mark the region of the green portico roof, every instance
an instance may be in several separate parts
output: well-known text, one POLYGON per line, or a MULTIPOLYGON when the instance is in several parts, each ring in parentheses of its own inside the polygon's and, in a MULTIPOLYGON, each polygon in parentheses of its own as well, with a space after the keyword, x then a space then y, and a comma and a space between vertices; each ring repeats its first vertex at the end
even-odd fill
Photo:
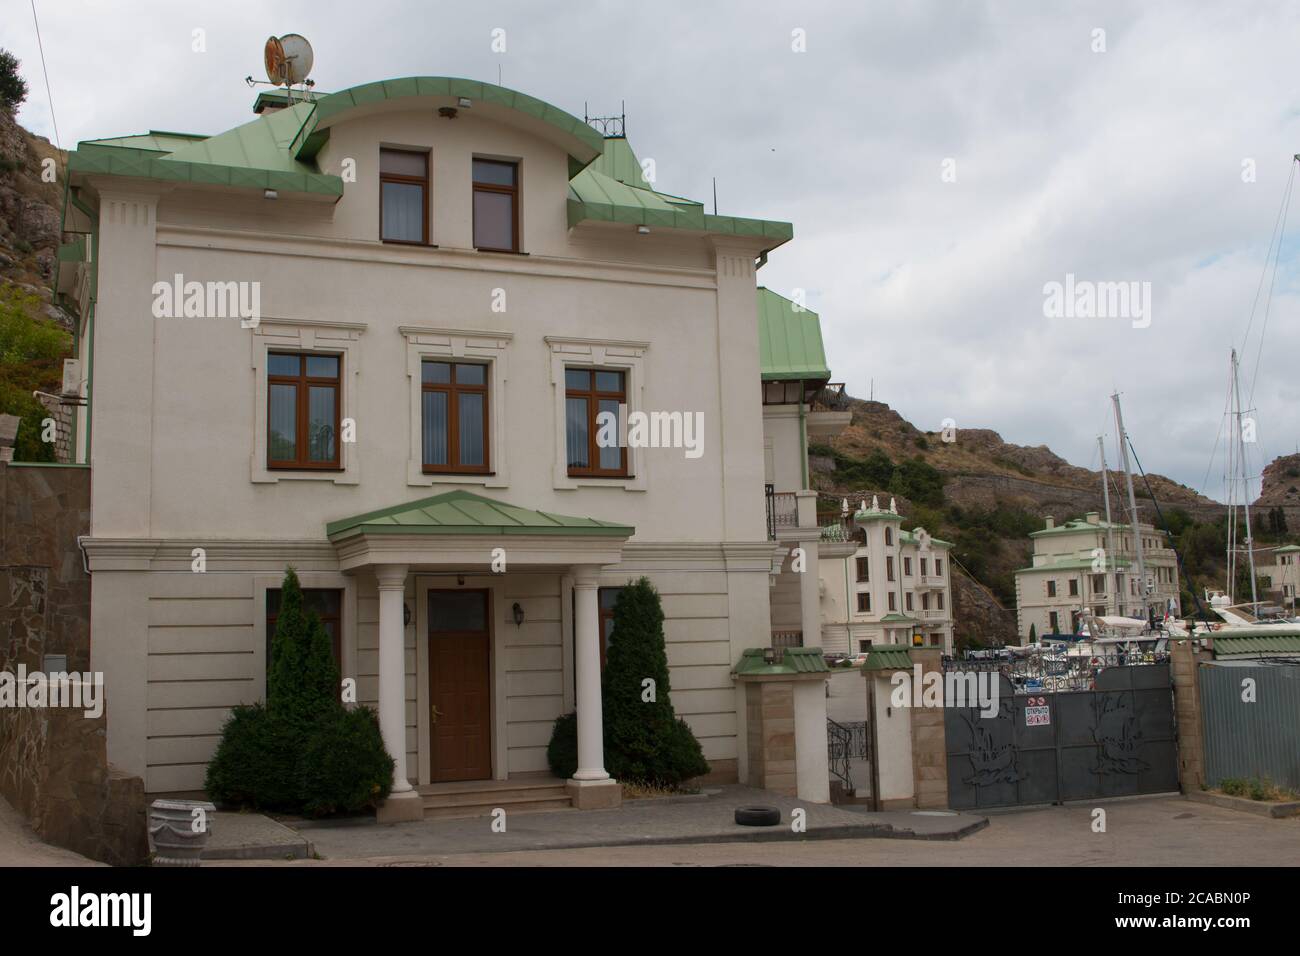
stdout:
POLYGON ((462 535, 467 534, 629 537, 635 533, 635 528, 593 518, 568 516, 519 507, 465 491, 459 490, 327 523, 327 535, 333 541, 361 534, 381 534, 462 535))
POLYGON ((758 287, 761 377, 764 381, 777 380, 829 380, 831 373, 828 367, 817 313, 804 309, 796 310, 795 303, 764 287, 758 287))

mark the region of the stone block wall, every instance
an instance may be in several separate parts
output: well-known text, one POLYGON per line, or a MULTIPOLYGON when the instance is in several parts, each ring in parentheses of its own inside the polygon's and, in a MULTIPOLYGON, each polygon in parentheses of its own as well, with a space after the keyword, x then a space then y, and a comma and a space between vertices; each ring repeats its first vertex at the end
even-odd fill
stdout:
MULTIPOLYGON (((945 809, 948 805, 947 761, 946 750, 945 713, 944 707, 914 707, 910 710, 912 726, 913 768, 915 804, 918 809, 945 809)), ((923 676, 931 672, 943 673, 940 648, 914 648, 910 650, 913 662, 921 664, 923 676)))
POLYGON ((1211 659, 1208 651, 1195 652, 1189 640, 1171 642, 1170 652, 1178 746, 1178 767, 1180 787, 1184 793, 1199 791, 1205 782, 1205 764, 1201 706, 1198 675, 1199 661, 1211 659))
POLYGON ((797 771, 795 741, 794 687, 790 681, 747 681, 746 693, 749 770, 749 785, 793 797, 797 795, 797 771))
POLYGON ((68 671, 86 671, 89 667, 89 640, 90 581, 76 539, 90 531, 90 469, 81 467, 41 467, 0 463, 0 666, 12 669, 21 661, 30 669, 42 666, 38 653, 67 655, 68 671))
POLYGON ((148 860, 147 811, 142 778, 118 774, 109 767, 106 755, 106 716, 86 717, 83 710, 67 707, 0 707, 0 794, 25 817, 42 840, 112 865, 140 865, 148 860))

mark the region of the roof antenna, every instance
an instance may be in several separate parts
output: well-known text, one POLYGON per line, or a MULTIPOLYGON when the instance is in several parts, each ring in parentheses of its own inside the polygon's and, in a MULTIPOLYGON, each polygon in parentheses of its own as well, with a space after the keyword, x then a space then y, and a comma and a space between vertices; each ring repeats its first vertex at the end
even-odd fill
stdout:
POLYGON ((713 213, 716 217, 717 213, 717 198, 716 181, 716 177, 713 177, 713 201, 714 211, 713 213))

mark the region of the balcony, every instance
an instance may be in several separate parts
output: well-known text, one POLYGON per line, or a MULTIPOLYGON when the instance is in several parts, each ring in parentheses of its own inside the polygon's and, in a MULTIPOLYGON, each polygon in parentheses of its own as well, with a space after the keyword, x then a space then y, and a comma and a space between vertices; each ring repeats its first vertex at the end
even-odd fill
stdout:
POLYGON ((803 647, 803 635, 801 630, 773 630, 771 638, 771 647, 776 648, 803 647))
POLYGON ((932 589, 941 589, 945 587, 945 580, 942 575, 932 574, 922 574, 918 576, 918 582, 921 587, 932 589))
POLYGON ((919 616, 923 621, 932 622, 940 622, 948 620, 948 611, 945 609, 923 609, 918 612, 919 616))
POLYGON ((777 540, 782 530, 791 531, 799 526, 798 513, 798 500, 795 492, 775 492, 772 485, 766 485, 766 507, 767 531, 769 540, 777 540))
POLYGON ((811 411, 817 412, 826 411, 848 411, 848 399, 844 383, 827 383, 813 395, 809 403, 811 411))

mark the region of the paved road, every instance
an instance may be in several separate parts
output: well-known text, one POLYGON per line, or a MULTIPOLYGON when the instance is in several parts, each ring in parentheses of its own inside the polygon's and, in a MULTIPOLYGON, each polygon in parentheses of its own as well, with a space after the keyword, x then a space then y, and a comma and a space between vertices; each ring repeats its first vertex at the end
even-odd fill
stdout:
POLYGON ((794 843, 676 845, 389 857, 266 864, 271 865, 620 866, 713 866, 746 865, 801 866, 972 866, 1033 864, 1051 866, 1172 866, 1205 865, 1291 866, 1300 862, 1300 818, 1276 820, 1189 802, 1176 796, 1100 803, 1107 813, 1105 834, 1092 832, 1092 807, 1055 807, 993 814, 986 829, 955 843, 883 839, 822 840, 794 843))

